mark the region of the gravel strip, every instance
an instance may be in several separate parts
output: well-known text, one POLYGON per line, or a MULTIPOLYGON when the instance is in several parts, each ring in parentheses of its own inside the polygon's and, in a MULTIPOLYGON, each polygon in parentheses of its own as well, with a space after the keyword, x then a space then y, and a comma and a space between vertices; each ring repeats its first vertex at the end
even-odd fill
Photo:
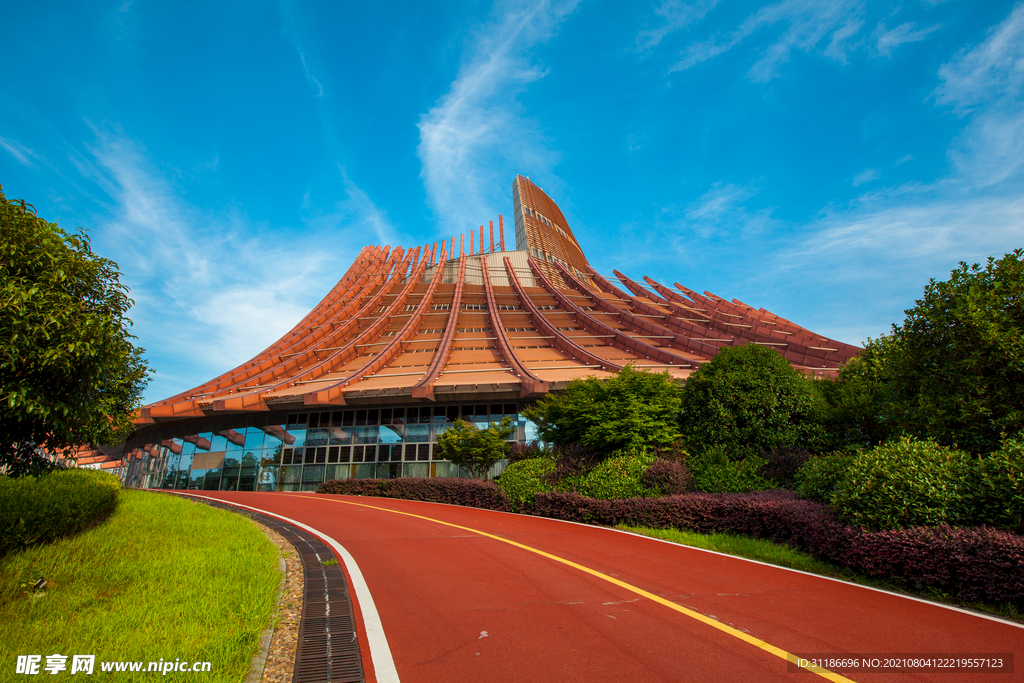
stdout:
POLYGON ((304 581, 302 563, 293 545, 286 539, 275 531, 254 521, 268 537, 276 543, 284 560, 286 571, 285 585, 274 616, 275 626, 262 676, 261 683, 288 683, 292 681, 295 662, 300 618, 302 614, 304 581))

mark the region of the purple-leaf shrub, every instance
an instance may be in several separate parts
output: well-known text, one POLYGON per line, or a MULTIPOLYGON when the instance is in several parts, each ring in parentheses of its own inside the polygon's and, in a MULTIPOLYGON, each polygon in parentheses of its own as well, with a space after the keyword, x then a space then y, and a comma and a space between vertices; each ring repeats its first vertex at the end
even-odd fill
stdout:
POLYGON ((475 479, 443 478, 425 478, 408 477, 392 479, 355 479, 333 480, 322 483, 318 489, 318 493, 392 498, 433 502, 503 511, 510 510, 508 500, 504 493, 492 482, 475 479))
POLYGON ((932 587, 967 602, 1013 603, 1024 606, 1024 537, 991 528, 920 527, 874 532, 841 524, 827 506, 799 499, 786 491, 770 491, 751 494, 689 494, 659 498, 641 498, 605 501, 587 498, 574 493, 541 493, 536 496, 535 513, 541 516, 587 523, 683 529, 700 533, 721 532, 764 539, 794 547, 818 558, 868 576, 885 578, 917 588, 932 587))

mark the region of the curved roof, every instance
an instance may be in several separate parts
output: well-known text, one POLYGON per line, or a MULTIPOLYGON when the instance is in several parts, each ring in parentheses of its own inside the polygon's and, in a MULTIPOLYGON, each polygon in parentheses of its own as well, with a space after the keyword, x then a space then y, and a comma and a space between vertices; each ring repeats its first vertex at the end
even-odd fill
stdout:
POLYGON ((142 408, 136 422, 141 424, 230 412, 267 410, 305 405, 377 404, 384 402, 493 399, 540 395, 581 376, 608 377, 627 363, 684 378, 724 347, 752 343, 774 347, 798 370, 830 374, 860 349, 825 338, 767 311, 675 283, 671 286, 646 278, 634 281, 619 271, 604 277, 590 266, 562 212, 540 188, 521 175, 514 180, 515 245, 506 245, 503 216, 499 216, 497 236, 491 221, 486 238, 483 225, 459 238, 412 248, 365 246, 342 278, 314 309, 275 343, 245 363, 190 390, 142 408))

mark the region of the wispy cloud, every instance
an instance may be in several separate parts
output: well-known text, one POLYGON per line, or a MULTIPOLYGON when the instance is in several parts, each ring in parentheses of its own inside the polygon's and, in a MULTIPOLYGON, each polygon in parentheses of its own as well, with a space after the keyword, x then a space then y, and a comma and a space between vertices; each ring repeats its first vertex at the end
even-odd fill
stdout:
POLYGON ((808 52, 819 50, 831 58, 841 61, 845 60, 848 40, 858 32, 862 24, 863 2, 859 0, 840 0, 826 4, 815 0, 785 0, 760 9, 746 18, 739 26, 724 37, 718 36, 689 45, 683 52, 679 61, 670 68, 670 72, 685 70, 700 64, 734 48, 759 30, 778 25, 786 26, 783 32, 763 50, 760 57, 748 71, 749 78, 759 82, 767 81, 775 76, 782 64, 788 62, 793 49, 808 52))
POLYGON ((319 81, 311 72, 307 64, 303 50, 299 49, 299 56, 307 78, 318 90, 317 97, 323 96, 324 92, 322 84, 319 81))
POLYGON ((646 53, 657 47, 666 36, 702 19, 718 2, 718 0, 699 0, 692 2, 682 2, 682 0, 664 0, 653 11, 658 20, 659 25, 641 30, 636 37, 637 50, 641 53, 646 53))
POLYGON ((139 145, 122 134, 98 130, 96 141, 76 163, 103 187, 110 200, 106 218, 100 220, 94 235, 104 252, 118 262, 137 304, 132 312, 139 343, 146 348, 157 374, 147 394, 148 401, 159 399, 194 385, 251 357, 283 334, 336 282, 365 240, 368 225, 379 234, 387 233, 386 219, 359 188, 344 177, 347 195, 331 225, 319 224, 302 231, 273 233, 232 207, 213 211, 198 208, 179 198, 170 182, 155 168, 139 145), (165 368, 175 368, 173 375, 165 374, 165 368))
POLYGON ((879 23, 875 30, 876 48, 879 54, 885 56, 891 56, 893 50, 897 47, 904 44, 923 40, 931 33, 942 27, 935 25, 919 29, 915 22, 906 22, 892 29, 887 29, 883 23, 879 23))
POLYGON ((523 114, 515 98, 529 84, 543 77, 545 71, 530 59, 530 49, 552 38, 562 22, 575 8, 576 2, 552 2, 545 0, 524 9, 510 5, 489 25, 478 30, 461 68, 448 91, 419 121, 420 141, 417 151, 422 165, 421 173, 429 199, 444 232, 461 231, 490 216, 496 207, 507 203, 509 173, 548 172, 559 156, 547 147, 539 123, 523 114))
POLYGON ((874 169, 866 169, 853 177, 853 186, 856 187, 876 179, 879 177, 878 171, 874 169))
POLYGON ((938 71, 942 82, 935 92, 936 102, 952 107, 954 111, 969 120, 950 153, 964 177, 981 186, 995 185, 1011 179, 1018 179, 1024 167, 1024 3, 1018 3, 1005 20, 991 30, 985 41, 978 45, 963 51, 938 71))
POLYGON ((26 147, 15 140, 2 137, 0 137, 0 146, 7 150, 20 164, 27 166, 33 166, 32 158, 35 157, 34 151, 26 147))

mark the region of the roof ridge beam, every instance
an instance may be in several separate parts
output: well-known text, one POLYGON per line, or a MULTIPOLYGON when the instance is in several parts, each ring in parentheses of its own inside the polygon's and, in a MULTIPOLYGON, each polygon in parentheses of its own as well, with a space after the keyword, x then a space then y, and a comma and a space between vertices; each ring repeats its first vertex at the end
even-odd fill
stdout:
MULTIPOLYGON (((489 315, 496 338, 500 355, 520 378, 521 382, 521 398, 529 395, 547 393, 549 389, 549 384, 527 368, 516 355, 501 321, 489 272, 489 262, 485 256, 482 260, 482 269, 485 293, 489 315)), ((493 253, 493 222, 491 233, 493 253)))
MULTIPOLYGON (((591 316, 558 290, 544 274, 540 267, 530 258, 528 262, 536 277, 541 283, 543 288, 556 298, 563 307, 574 314, 577 322, 587 328, 589 332, 613 335, 610 343, 617 348, 628 353, 643 354, 648 360, 652 357, 663 362, 676 364, 691 363, 691 360, 670 354, 658 347, 654 347, 639 341, 604 323, 591 316)), ((700 365, 699 361, 692 361, 693 365, 700 365)), ((559 273, 564 280, 565 274, 559 273)))
MULTIPOLYGON (((301 367, 304 362, 315 362, 314 368, 318 368, 342 351, 337 352, 322 362, 315 355, 317 349, 311 349, 285 362, 283 367, 275 365, 253 378, 261 389, 229 398, 221 399, 214 402, 214 410, 267 410, 262 396, 280 390, 303 375, 292 376, 280 382, 273 381, 266 385, 260 384, 268 374, 274 381, 293 369, 301 367), (283 371, 274 378, 274 371, 283 371)), ((378 305, 381 299, 401 282, 402 277, 412 257, 412 251, 405 252, 404 257, 398 267, 391 271, 391 277, 368 302, 357 312, 356 316, 348 320, 344 325, 328 334, 322 341, 346 335, 354 328, 358 328, 360 315, 378 305)), ((358 335, 341 349, 347 349, 360 339, 358 335)), ((403 251, 399 247, 394 253, 398 254, 403 251)))
MULTIPOLYGON (((434 277, 417 307, 398 335, 368 364, 326 389, 304 394, 304 402, 308 405, 331 403, 338 401, 345 404, 343 389, 370 373, 375 373, 389 364, 392 360, 405 351, 409 343, 408 338, 420 324, 423 315, 432 302, 433 296, 441 278, 434 277)), ((432 250, 429 257, 425 254, 416 272, 418 276, 413 276, 412 283, 417 280, 433 261, 434 254, 432 250)), ((441 255, 443 259, 445 253, 443 246, 441 255)), ((429 244, 425 251, 429 251, 429 244)))
MULTIPOLYGON (((462 252, 460 246, 460 255, 458 259, 458 270, 456 278, 454 295, 447 324, 440 344, 432 359, 425 375, 411 388, 411 397, 434 401, 434 386, 438 378, 447 364, 458 325, 465 277, 465 268, 468 257, 462 252)), ((434 279, 442 280, 444 273, 444 268, 434 274, 434 279)), ((452 242, 454 246, 454 237, 452 242)))
MULTIPOLYGON (((513 287, 518 295, 521 303, 529 314, 533 324, 547 335, 554 337, 553 347, 562 354, 580 363, 596 365, 609 372, 616 373, 621 370, 622 366, 607 360, 587 350, 550 323, 536 307, 521 284, 509 257, 503 257, 505 268, 513 287)), ((536 273, 537 269, 532 259, 528 259, 528 263, 536 273)))

